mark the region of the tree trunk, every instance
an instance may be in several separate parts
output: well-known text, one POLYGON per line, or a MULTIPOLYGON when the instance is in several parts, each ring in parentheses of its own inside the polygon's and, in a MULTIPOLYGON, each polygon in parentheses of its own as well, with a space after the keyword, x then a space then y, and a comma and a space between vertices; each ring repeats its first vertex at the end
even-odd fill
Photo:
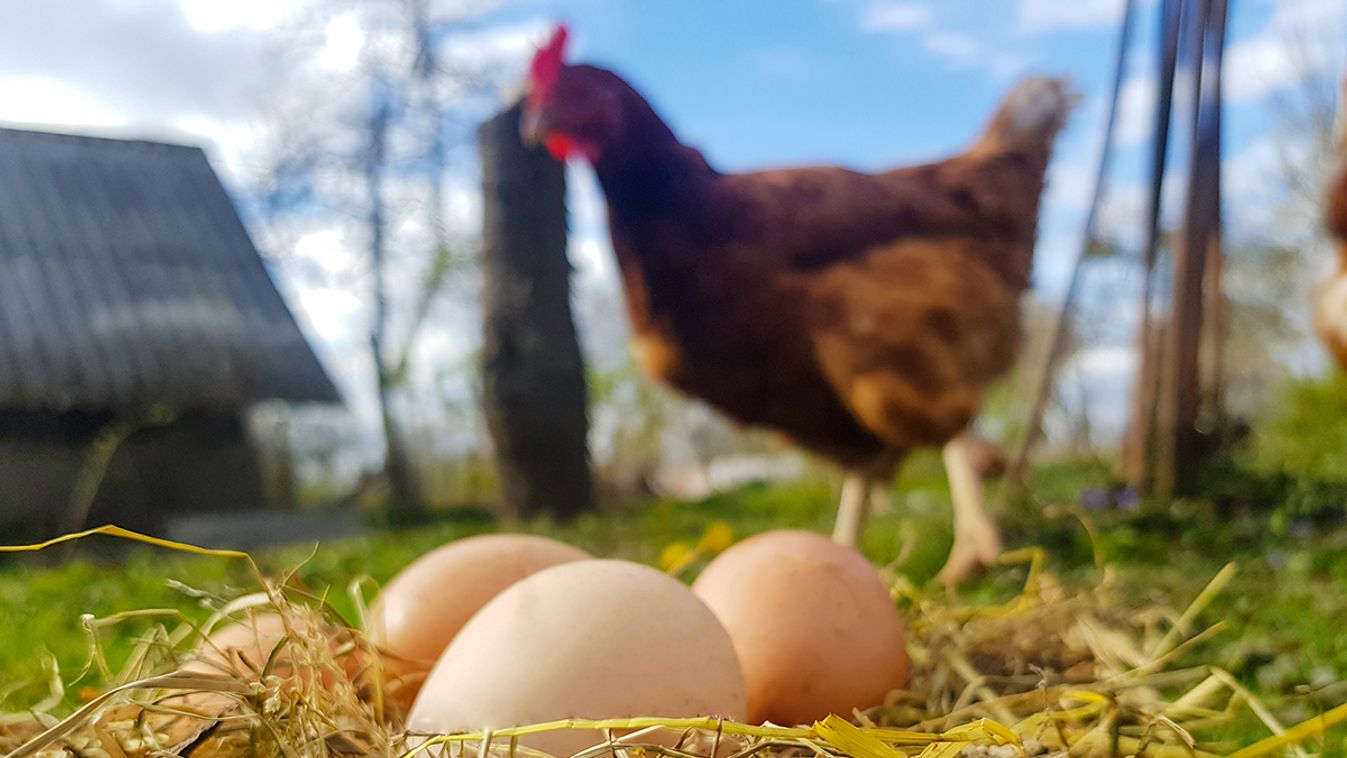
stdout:
POLYGON ((1143 245, 1143 282, 1140 306, 1140 324, 1137 337, 1139 364, 1136 375, 1128 428, 1124 442, 1123 473, 1128 482, 1139 489, 1149 490, 1153 474, 1152 455, 1158 379, 1161 373, 1159 363, 1165 353, 1156 348, 1159 330, 1154 323, 1154 284, 1159 242, 1159 227, 1164 173, 1167 160, 1175 74, 1180 42, 1182 13, 1185 0, 1162 0, 1160 7, 1159 83, 1153 125, 1146 236, 1143 245))
POLYGON ((483 404, 495 451, 505 514, 517 517, 545 513, 561 518, 572 517, 592 507, 593 493, 587 450, 587 400, 583 364, 571 312, 566 238, 565 167, 540 150, 524 148, 519 137, 521 109, 518 103, 481 126, 478 134, 482 165, 484 215, 482 272, 484 285, 483 404))
POLYGON ((385 449, 384 472, 389 484, 389 517, 395 521, 411 520, 425 513, 427 506, 393 409, 393 394, 398 378, 390 367, 387 344, 389 331, 388 295, 386 285, 386 223, 382 176, 387 160, 387 136, 391 112, 388 93, 384 87, 376 86, 373 93, 372 111, 367 125, 368 135, 364 167, 368 204, 369 253, 374 281, 373 286, 374 305, 370 336, 370 347, 375 369, 385 449))
POLYGON ((1155 434, 1154 428, 1164 356, 1163 346, 1166 332, 1166 321, 1152 316, 1143 321, 1138 336, 1138 365, 1134 384, 1131 411, 1131 422, 1126 431, 1123 454, 1123 476, 1130 485, 1142 491, 1150 491, 1153 482, 1155 434))
POLYGON ((423 490, 406 444, 404 435, 394 415, 391 393, 392 388, 383 366, 379 366, 379 393, 382 427, 385 439, 385 452, 384 473, 388 480, 389 492, 389 517, 394 522, 414 521, 429 511, 423 490))
POLYGON ((1202 416, 1209 419, 1213 428, 1224 434, 1227 430, 1227 419, 1225 413, 1225 393, 1226 375, 1224 363, 1229 330, 1230 308, 1223 287, 1223 247, 1221 235, 1217 233, 1213 235, 1207 246, 1206 280, 1204 284, 1204 333, 1202 339, 1203 353, 1201 371, 1203 385, 1202 394, 1202 416))

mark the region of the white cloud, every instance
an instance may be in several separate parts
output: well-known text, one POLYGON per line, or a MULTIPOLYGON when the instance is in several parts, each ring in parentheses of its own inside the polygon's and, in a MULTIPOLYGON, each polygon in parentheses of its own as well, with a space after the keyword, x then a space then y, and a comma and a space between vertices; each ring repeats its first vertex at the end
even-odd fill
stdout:
POLYGON ((612 250, 607 236, 572 235, 569 240, 571 264, 583 279, 616 280, 616 271, 612 256, 612 250))
POLYGON ((1101 237, 1112 240, 1127 249, 1135 250, 1140 247, 1143 241, 1143 228, 1149 202, 1148 189, 1141 181, 1121 183, 1113 180, 1108 186, 1101 205, 1098 223, 1101 237))
POLYGON ((863 31, 872 32, 914 31, 929 28, 934 20, 929 6, 913 2, 883 2, 871 5, 864 12, 861 18, 861 27, 863 31))
POLYGON ((57 78, 33 75, 0 76, 0 121, 19 124, 61 125, 70 124, 103 129, 124 126, 129 117, 120 109, 86 89, 57 78))
POLYGON ((1072 361, 1073 366, 1083 372, 1103 377, 1121 377, 1129 375, 1134 368, 1136 360, 1135 350, 1130 346, 1098 346, 1085 349, 1076 354, 1072 361))
POLYGON ((1334 77, 1341 72, 1347 47, 1342 41, 1347 31, 1347 4, 1325 0, 1283 0, 1274 6, 1270 19, 1251 35, 1232 44, 1227 52, 1224 95, 1233 103, 1253 101, 1299 83, 1310 77, 1323 75, 1334 77))
POLYGON ((1308 135, 1286 135, 1270 132, 1255 139, 1236 153, 1225 156, 1222 163, 1224 203, 1227 207, 1239 209, 1237 213, 1227 213, 1226 222, 1233 234, 1307 247, 1322 236, 1320 191, 1327 167, 1319 165, 1322 155, 1308 135), (1291 177, 1300 177, 1307 196, 1294 191, 1291 177))
POLYGON ((265 136, 265 130, 254 120, 240 119, 236 120, 193 113, 189 113, 171 119, 168 124, 157 128, 163 135, 176 141, 203 146, 212 160, 214 168, 223 175, 226 184, 239 185, 253 175, 253 146, 265 136))
POLYGON ((1005 80, 1021 72, 1027 65, 1030 57, 1019 44, 1009 45, 988 28, 980 28, 976 34, 967 31, 966 19, 937 18, 933 5, 916 2, 874 2, 860 9, 858 24, 861 30, 868 33, 885 34, 915 39, 922 49, 954 70, 984 70, 997 80, 1005 80))
POLYGON ((964 65, 977 59, 982 48, 975 39, 968 35, 956 32, 936 32, 922 36, 922 44, 927 50, 958 65, 964 65))
POLYGON ((445 194, 445 223, 451 230, 455 230, 462 234, 475 234, 479 231, 482 218, 482 198, 477 177, 462 177, 449 182, 445 194))
POLYGON ((1152 131, 1157 90, 1155 81, 1149 77, 1135 76, 1125 81, 1121 90, 1115 137, 1118 145, 1127 146, 1138 144, 1147 139, 1152 131))
POLYGON ((600 187, 592 171, 572 163, 567 165, 567 183, 570 190, 570 209, 573 219, 573 227, 581 231, 606 231, 606 219, 605 200, 600 187))
POLYGON ((966 70, 981 69, 997 81, 1005 81, 1022 72, 1028 66, 1029 58, 1022 51, 998 49, 996 45, 964 33, 935 31, 924 34, 920 40, 923 48, 955 70, 966 70))
POLYGON ((534 52, 545 43, 552 30, 552 24, 542 18, 506 25, 500 25, 449 35, 444 44, 444 50, 452 59, 471 61, 475 64, 508 62, 523 66, 534 52))
POLYGON ((276 27, 300 9, 306 0, 176 0, 183 15, 194 29, 206 33, 240 29, 262 30, 276 27))
POLYGON ((1284 157, 1283 146, 1270 134, 1254 141, 1238 153, 1225 157, 1222 164, 1224 189, 1229 200, 1246 200, 1267 201, 1267 189, 1280 185, 1278 174, 1284 157))
POLYGON ((1284 41, 1268 33, 1261 33, 1238 43, 1231 48, 1225 81, 1225 95, 1232 102, 1256 100, 1296 81, 1302 74, 1300 67, 1289 55, 1284 41))
POLYGON ((320 278, 326 281, 332 281, 340 278, 357 265, 361 258, 360 254, 353 250, 344 231, 338 225, 326 225, 303 234, 293 244, 291 252, 294 258, 310 263, 322 272, 320 278))
POLYGON ((346 13, 329 20, 324 33, 324 43, 315 60, 316 64, 322 68, 338 72, 351 71, 357 64, 365 42, 365 35, 358 18, 352 13, 346 13))
POLYGON ((1035 296, 1046 301, 1058 302, 1064 296, 1079 250, 1079 233, 1075 231, 1063 231, 1050 234, 1040 234, 1035 247, 1034 256, 1033 281, 1035 296))
MULTIPOLYGON (((1155 71, 1152 67, 1133 65, 1126 73, 1121 92, 1115 138, 1118 145, 1124 147, 1136 145, 1150 138, 1153 132, 1158 90, 1155 71)), ((1194 83, 1184 70, 1178 69, 1175 74, 1172 96, 1172 118, 1183 118, 1183 111, 1192 100, 1194 83)), ((1180 121, 1174 120, 1171 130, 1182 126, 1180 121)), ((1101 95, 1105 100, 1109 93, 1105 92, 1101 95)), ((1102 99, 1100 104, 1107 105, 1102 99)), ((1230 80, 1227 74, 1225 81, 1230 80)))
POLYGON ((1058 395, 1061 406, 1050 413, 1050 437, 1070 438, 1077 433, 1076 414, 1084 413, 1089 419, 1091 427, 1090 437, 1096 443, 1115 444, 1119 433, 1126 427, 1136 361, 1134 349, 1129 345, 1103 345, 1083 349, 1069 358, 1063 369, 1058 395))
POLYGON ((624 310, 622 286, 613 253, 606 221, 605 201, 592 171, 571 165, 568 170, 568 201, 571 217, 569 247, 570 262, 574 269, 572 303, 587 360, 599 366, 614 366, 625 360, 627 355, 628 326, 624 310))
POLYGON ((5 78, 41 76, 65 82, 68 88, 83 90, 88 98, 114 103, 125 124, 163 123, 188 112, 230 118, 257 107, 255 83, 270 80, 269 55, 282 41, 242 30, 206 34, 194 29, 172 0, 144 0, 104 4, 65 0, 49 0, 39 3, 7 4, 4 24, 0 24, 0 70, 5 78))
POLYGON ((364 306, 360 299, 347 289, 329 288, 302 288, 295 293, 298 305, 309 334, 332 344, 348 343, 364 324, 364 306))
POLYGON ((1066 29, 1090 29, 1113 26, 1119 23, 1124 5, 1123 0, 1020 0, 1018 12, 1022 28, 1030 32, 1043 32, 1066 29))

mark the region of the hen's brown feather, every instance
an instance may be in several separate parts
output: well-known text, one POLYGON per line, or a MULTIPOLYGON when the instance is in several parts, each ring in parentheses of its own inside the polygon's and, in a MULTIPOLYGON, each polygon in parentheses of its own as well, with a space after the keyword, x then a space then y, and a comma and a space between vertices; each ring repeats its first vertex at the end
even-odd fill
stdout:
POLYGON ((933 239, 917 238, 874 249, 858 261, 829 268, 810 280, 807 290, 806 332, 829 384, 863 426, 890 446, 902 449, 942 444, 967 427, 977 413, 983 388, 1011 365, 1019 344, 1018 287, 1009 286, 986 260, 994 252, 1013 253, 1012 244, 981 241, 963 236, 933 239))
POLYGON ((625 286, 638 359, 647 372, 747 423, 773 427, 807 448, 847 466, 864 466, 892 451, 943 443, 969 426, 986 385, 1010 366, 1019 344, 1019 296, 1029 282, 1038 206, 1051 143, 1069 105, 1061 83, 1032 79, 1014 92, 974 149, 945 161, 872 175, 829 167, 778 170, 723 176, 710 169, 696 152, 675 143, 637 142, 607 154, 594 165, 609 201, 611 231, 625 286))

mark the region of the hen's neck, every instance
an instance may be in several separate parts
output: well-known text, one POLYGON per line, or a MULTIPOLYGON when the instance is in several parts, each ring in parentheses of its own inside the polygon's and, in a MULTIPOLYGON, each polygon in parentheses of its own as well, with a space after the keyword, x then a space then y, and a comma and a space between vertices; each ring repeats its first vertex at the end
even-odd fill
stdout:
POLYGON ((626 223, 638 223, 653 218, 698 216, 707 203, 717 173, 710 167, 698 151, 683 144, 644 101, 638 98, 627 107, 627 120, 623 138, 608 146, 593 165, 614 219, 626 223))

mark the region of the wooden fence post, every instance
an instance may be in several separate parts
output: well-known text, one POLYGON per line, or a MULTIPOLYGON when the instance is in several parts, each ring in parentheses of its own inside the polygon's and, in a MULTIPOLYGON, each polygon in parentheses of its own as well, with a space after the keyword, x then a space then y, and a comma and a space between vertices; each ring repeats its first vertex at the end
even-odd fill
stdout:
POLYGON ((520 140, 521 107, 516 104, 480 126, 478 136, 482 165, 484 223, 482 257, 484 328, 482 365, 484 410, 494 449, 505 514, 514 517, 546 513, 565 519, 591 508, 594 500, 587 448, 587 397, 582 357, 571 312, 567 242, 564 166, 540 150, 525 147, 520 140))

